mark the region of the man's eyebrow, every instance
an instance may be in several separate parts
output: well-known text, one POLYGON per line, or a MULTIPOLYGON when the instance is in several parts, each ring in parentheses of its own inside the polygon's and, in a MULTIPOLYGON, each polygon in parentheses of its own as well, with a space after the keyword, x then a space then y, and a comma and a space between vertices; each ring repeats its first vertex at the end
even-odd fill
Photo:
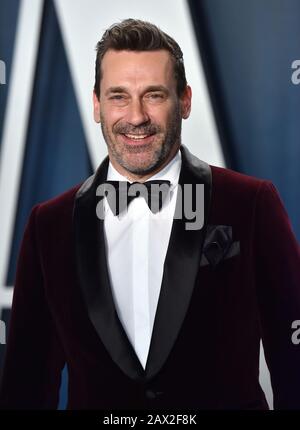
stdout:
POLYGON ((111 93, 119 93, 126 92, 126 88, 121 86, 112 86, 114 87, 110 87, 105 91, 105 95, 107 95, 111 93))
MULTIPOLYGON (((163 92, 168 95, 169 93, 169 91, 165 86, 161 85, 151 85, 147 87, 146 87, 144 91, 144 93, 150 92, 154 92, 159 91, 163 92)), ((105 92, 105 94, 106 96, 112 93, 122 93, 127 92, 127 91, 126 87, 120 86, 111 86, 113 87, 109 87, 105 92)))
POLYGON ((152 86, 148 86, 145 90, 145 94, 147 92, 153 92, 160 91, 166 93, 164 94, 169 94, 169 91, 165 86, 161 85, 150 85, 152 86))

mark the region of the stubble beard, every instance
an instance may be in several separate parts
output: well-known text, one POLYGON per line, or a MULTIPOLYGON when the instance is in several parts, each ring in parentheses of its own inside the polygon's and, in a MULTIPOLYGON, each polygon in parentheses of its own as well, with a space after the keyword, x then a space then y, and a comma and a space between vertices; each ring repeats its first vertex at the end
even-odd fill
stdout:
POLYGON ((155 124, 146 124, 136 127, 126 123, 120 123, 113 127, 113 131, 111 133, 107 127, 104 115, 101 115, 101 125, 102 133, 111 155, 119 165, 129 172, 136 175, 146 175, 162 166, 171 154, 173 148, 179 146, 181 142, 181 116, 179 102, 175 107, 166 127, 166 131, 164 133, 161 127, 155 124), (155 141, 147 145, 137 145, 133 146, 122 144, 116 138, 116 133, 135 133, 146 134, 149 132, 156 132, 155 141), (136 154, 135 163, 130 162, 130 154, 136 154), (150 154, 145 162, 143 156, 146 152, 150 154), (139 154, 143 155, 139 160, 139 154), (125 156, 129 153, 129 157, 125 156))

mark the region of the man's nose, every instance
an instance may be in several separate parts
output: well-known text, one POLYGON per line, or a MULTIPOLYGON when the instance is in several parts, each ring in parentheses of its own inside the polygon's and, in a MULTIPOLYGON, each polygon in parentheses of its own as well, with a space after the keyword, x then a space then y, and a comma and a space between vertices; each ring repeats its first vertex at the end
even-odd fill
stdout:
POLYGON ((128 108, 127 117, 127 122, 131 124, 132 125, 137 126, 145 123, 149 121, 149 117, 146 110, 142 100, 138 99, 134 100, 133 99, 128 108))

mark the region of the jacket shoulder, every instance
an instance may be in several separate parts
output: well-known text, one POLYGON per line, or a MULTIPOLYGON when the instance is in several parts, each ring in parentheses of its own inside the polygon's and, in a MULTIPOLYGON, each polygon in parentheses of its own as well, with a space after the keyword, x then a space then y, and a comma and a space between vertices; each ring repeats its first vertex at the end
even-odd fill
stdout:
MULTIPOLYGON (((266 199, 274 195, 278 201, 279 198, 277 192, 271 181, 266 180, 254 177, 234 171, 230 169, 215 166, 211 166, 212 183, 211 204, 211 213, 216 214, 230 214, 238 223, 240 219, 248 219, 249 216, 254 216, 257 209, 259 212, 265 205, 266 199)), ((225 221, 229 223, 234 221, 225 221)))
POLYGON ((238 172, 227 168, 223 168, 215 166, 210 166, 212 174, 212 182, 213 190, 227 194, 228 193, 245 197, 253 194, 255 195, 263 186, 267 184, 271 184, 271 182, 267 180, 251 176, 244 174, 238 172))
POLYGON ((35 206, 33 210, 36 209, 37 215, 39 219, 42 218, 68 216, 72 216, 75 198, 76 194, 80 188, 82 184, 79 184, 57 196, 46 201, 40 203, 35 206))
POLYGON ((212 186, 213 190, 219 194, 221 194, 225 197, 231 196, 231 198, 238 198, 239 201, 255 198, 265 189, 267 189, 270 187, 274 187, 271 181, 263 179, 237 172, 233 170, 222 167, 211 166, 212 186))

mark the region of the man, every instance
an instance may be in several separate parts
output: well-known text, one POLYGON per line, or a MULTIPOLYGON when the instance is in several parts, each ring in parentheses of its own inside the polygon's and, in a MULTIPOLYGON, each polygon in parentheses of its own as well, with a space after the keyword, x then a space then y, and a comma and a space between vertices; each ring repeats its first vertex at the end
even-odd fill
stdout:
POLYGON ((18 409, 57 408, 61 369, 67 363, 69 378, 68 409, 269 409, 264 394, 259 384, 259 346, 262 337, 273 388, 275 409, 300 408, 300 347, 292 342, 292 323, 300 318, 300 252, 286 213, 272 183, 208 165, 194 156, 181 143, 181 121, 189 116, 191 105, 191 90, 186 81, 181 50, 175 41, 152 24, 130 19, 108 28, 97 46, 96 77, 94 92, 94 118, 101 126, 109 153, 95 174, 82 185, 34 208, 27 225, 19 258, 1 397, 2 408, 18 409), (158 211, 151 212, 144 195, 131 200, 124 212, 109 202, 108 194, 102 194, 101 187, 111 185, 119 194, 123 183, 153 183, 148 181, 169 182, 168 198, 160 202, 158 211), (175 217, 177 207, 184 195, 190 196, 184 203, 193 206, 202 191, 195 185, 202 185, 204 192, 204 222, 199 229, 187 228, 188 216, 175 217), (187 184, 192 185, 192 195, 184 191, 187 184), (96 209, 102 201, 102 212, 96 209))

